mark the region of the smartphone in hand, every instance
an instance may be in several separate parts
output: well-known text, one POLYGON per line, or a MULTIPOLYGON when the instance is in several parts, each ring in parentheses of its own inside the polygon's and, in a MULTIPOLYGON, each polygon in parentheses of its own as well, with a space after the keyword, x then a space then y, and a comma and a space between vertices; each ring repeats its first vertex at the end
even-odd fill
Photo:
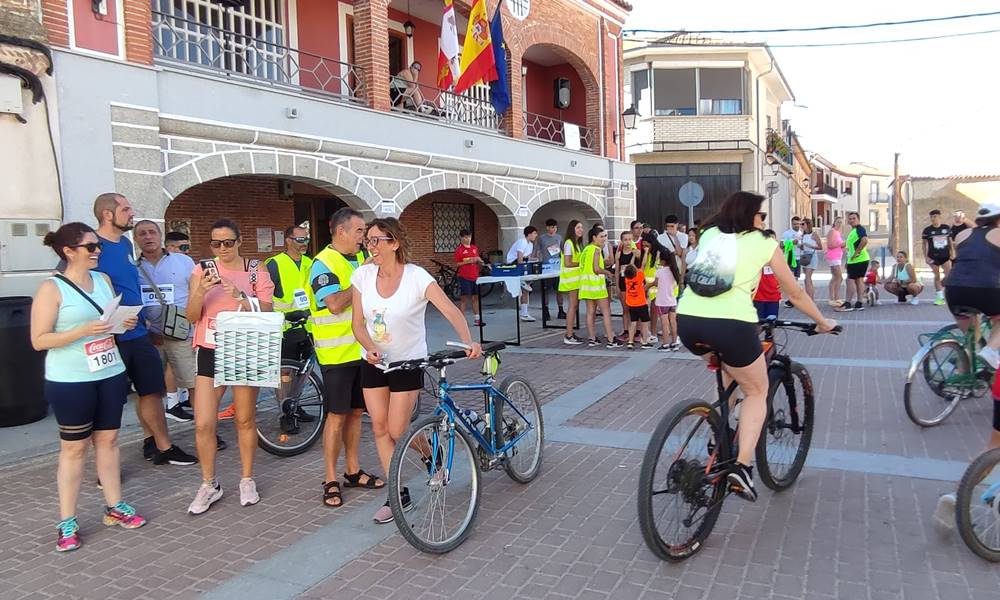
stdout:
POLYGON ((204 259, 200 261, 200 265, 203 271, 211 274, 215 279, 221 279, 219 271, 216 263, 214 259, 204 259))

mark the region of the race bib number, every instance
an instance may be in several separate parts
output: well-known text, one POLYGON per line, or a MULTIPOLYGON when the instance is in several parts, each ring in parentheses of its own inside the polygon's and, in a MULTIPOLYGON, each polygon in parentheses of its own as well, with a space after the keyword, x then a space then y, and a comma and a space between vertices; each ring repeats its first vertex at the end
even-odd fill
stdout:
POLYGON ((767 265, 763 267, 763 274, 768 275, 773 275, 774 273, 772 268, 768 265, 767 265))
POLYGON ((152 286, 144 285, 140 286, 140 290, 142 298, 142 303, 144 307, 158 306, 162 303, 165 304, 174 304, 174 284, 166 284, 159 286, 160 294, 158 299, 156 291, 152 286))
POLYGON ((947 248, 948 242, 946 237, 937 236, 933 238, 933 246, 935 249, 942 250, 947 248))
POLYGON ((88 368, 90 372, 97 372, 122 363, 115 342, 113 335, 83 344, 86 356, 88 368))
POLYGON ((305 291, 301 289, 296 289, 293 293, 293 304, 296 309, 305 309, 309 308, 309 301, 305 291))
POLYGON ((216 318, 209 318, 207 321, 203 341, 208 345, 214 347, 216 344, 216 318))

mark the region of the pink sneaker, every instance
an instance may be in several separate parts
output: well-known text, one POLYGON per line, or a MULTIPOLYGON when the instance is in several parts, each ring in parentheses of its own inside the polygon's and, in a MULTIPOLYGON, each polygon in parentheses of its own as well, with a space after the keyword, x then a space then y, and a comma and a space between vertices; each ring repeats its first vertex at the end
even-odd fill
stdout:
POLYGON ((79 528, 76 517, 71 517, 62 521, 57 525, 58 529, 57 552, 65 552, 77 549, 83 544, 79 534, 79 528))
POLYGON ((116 506, 106 508, 103 523, 107 526, 113 526, 117 525, 127 529, 135 529, 141 527, 146 524, 146 519, 136 514, 135 509, 124 501, 120 501, 116 506))

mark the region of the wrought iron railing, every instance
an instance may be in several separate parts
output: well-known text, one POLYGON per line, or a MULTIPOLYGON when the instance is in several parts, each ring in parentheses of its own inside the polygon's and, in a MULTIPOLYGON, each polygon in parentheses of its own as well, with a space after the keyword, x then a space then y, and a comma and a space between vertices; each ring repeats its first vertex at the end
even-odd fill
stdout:
POLYGON ((263 28, 251 35, 227 30, 184 18, 153 11, 152 23, 154 51, 158 61, 168 61, 200 69, 225 72, 229 76, 243 77, 278 87, 288 87, 303 91, 316 92, 353 101, 364 102, 366 98, 363 70, 355 65, 289 47, 271 39, 267 29, 263 28))
POLYGON ((574 149, 578 148, 583 151, 597 153, 596 141, 593 129, 546 116, 524 111, 524 134, 528 138, 574 149), (576 137, 578 132, 578 145, 576 137))
POLYGON ((818 184, 813 187, 813 194, 820 195, 826 195, 831 197, 835 199, 838 198, 837 190, 834 186, 826 184, 818 184))
POLYGON ((498 130, 502 123, 503 116, 497 113, 488 98, 488 88, 484 86, 476 86, 462 94, 458 94, 432 86, 406 80, 395 75, 390 81, 390 89, 391 107, 393 111, 410 113, 433 119, 473 126, 491 130, 498 130))

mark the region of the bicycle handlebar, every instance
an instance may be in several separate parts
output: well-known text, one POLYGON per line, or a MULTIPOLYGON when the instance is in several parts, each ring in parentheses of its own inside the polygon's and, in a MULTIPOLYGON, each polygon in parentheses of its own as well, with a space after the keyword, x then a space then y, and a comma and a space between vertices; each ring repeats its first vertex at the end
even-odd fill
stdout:
MULTIPOLYGON (((382 370, 386 373, 399 370, 412 370, 428 368, 441 368, 466 358, 466 350, 444 350, 433 353, 423 358, 390 362, 382 370)), ((495 354, 507 346, 502 342, 492 342, 482 346, 483 355, 495 354)), ((456 342, 447 342, 448 345, 457 345, 466 346, 456 342)))
POLYGON ((808 336, 819 335, 826 333, 835 335, 839 335, 843 330, 843 325, 838 325, 828 332, 818 332, 816 323, 812 322, 781 320, 762 320, 758 323, 766 330, 772 330, 776 328, 785 329, 793 329, 798 330, 804 333, 808 336))

